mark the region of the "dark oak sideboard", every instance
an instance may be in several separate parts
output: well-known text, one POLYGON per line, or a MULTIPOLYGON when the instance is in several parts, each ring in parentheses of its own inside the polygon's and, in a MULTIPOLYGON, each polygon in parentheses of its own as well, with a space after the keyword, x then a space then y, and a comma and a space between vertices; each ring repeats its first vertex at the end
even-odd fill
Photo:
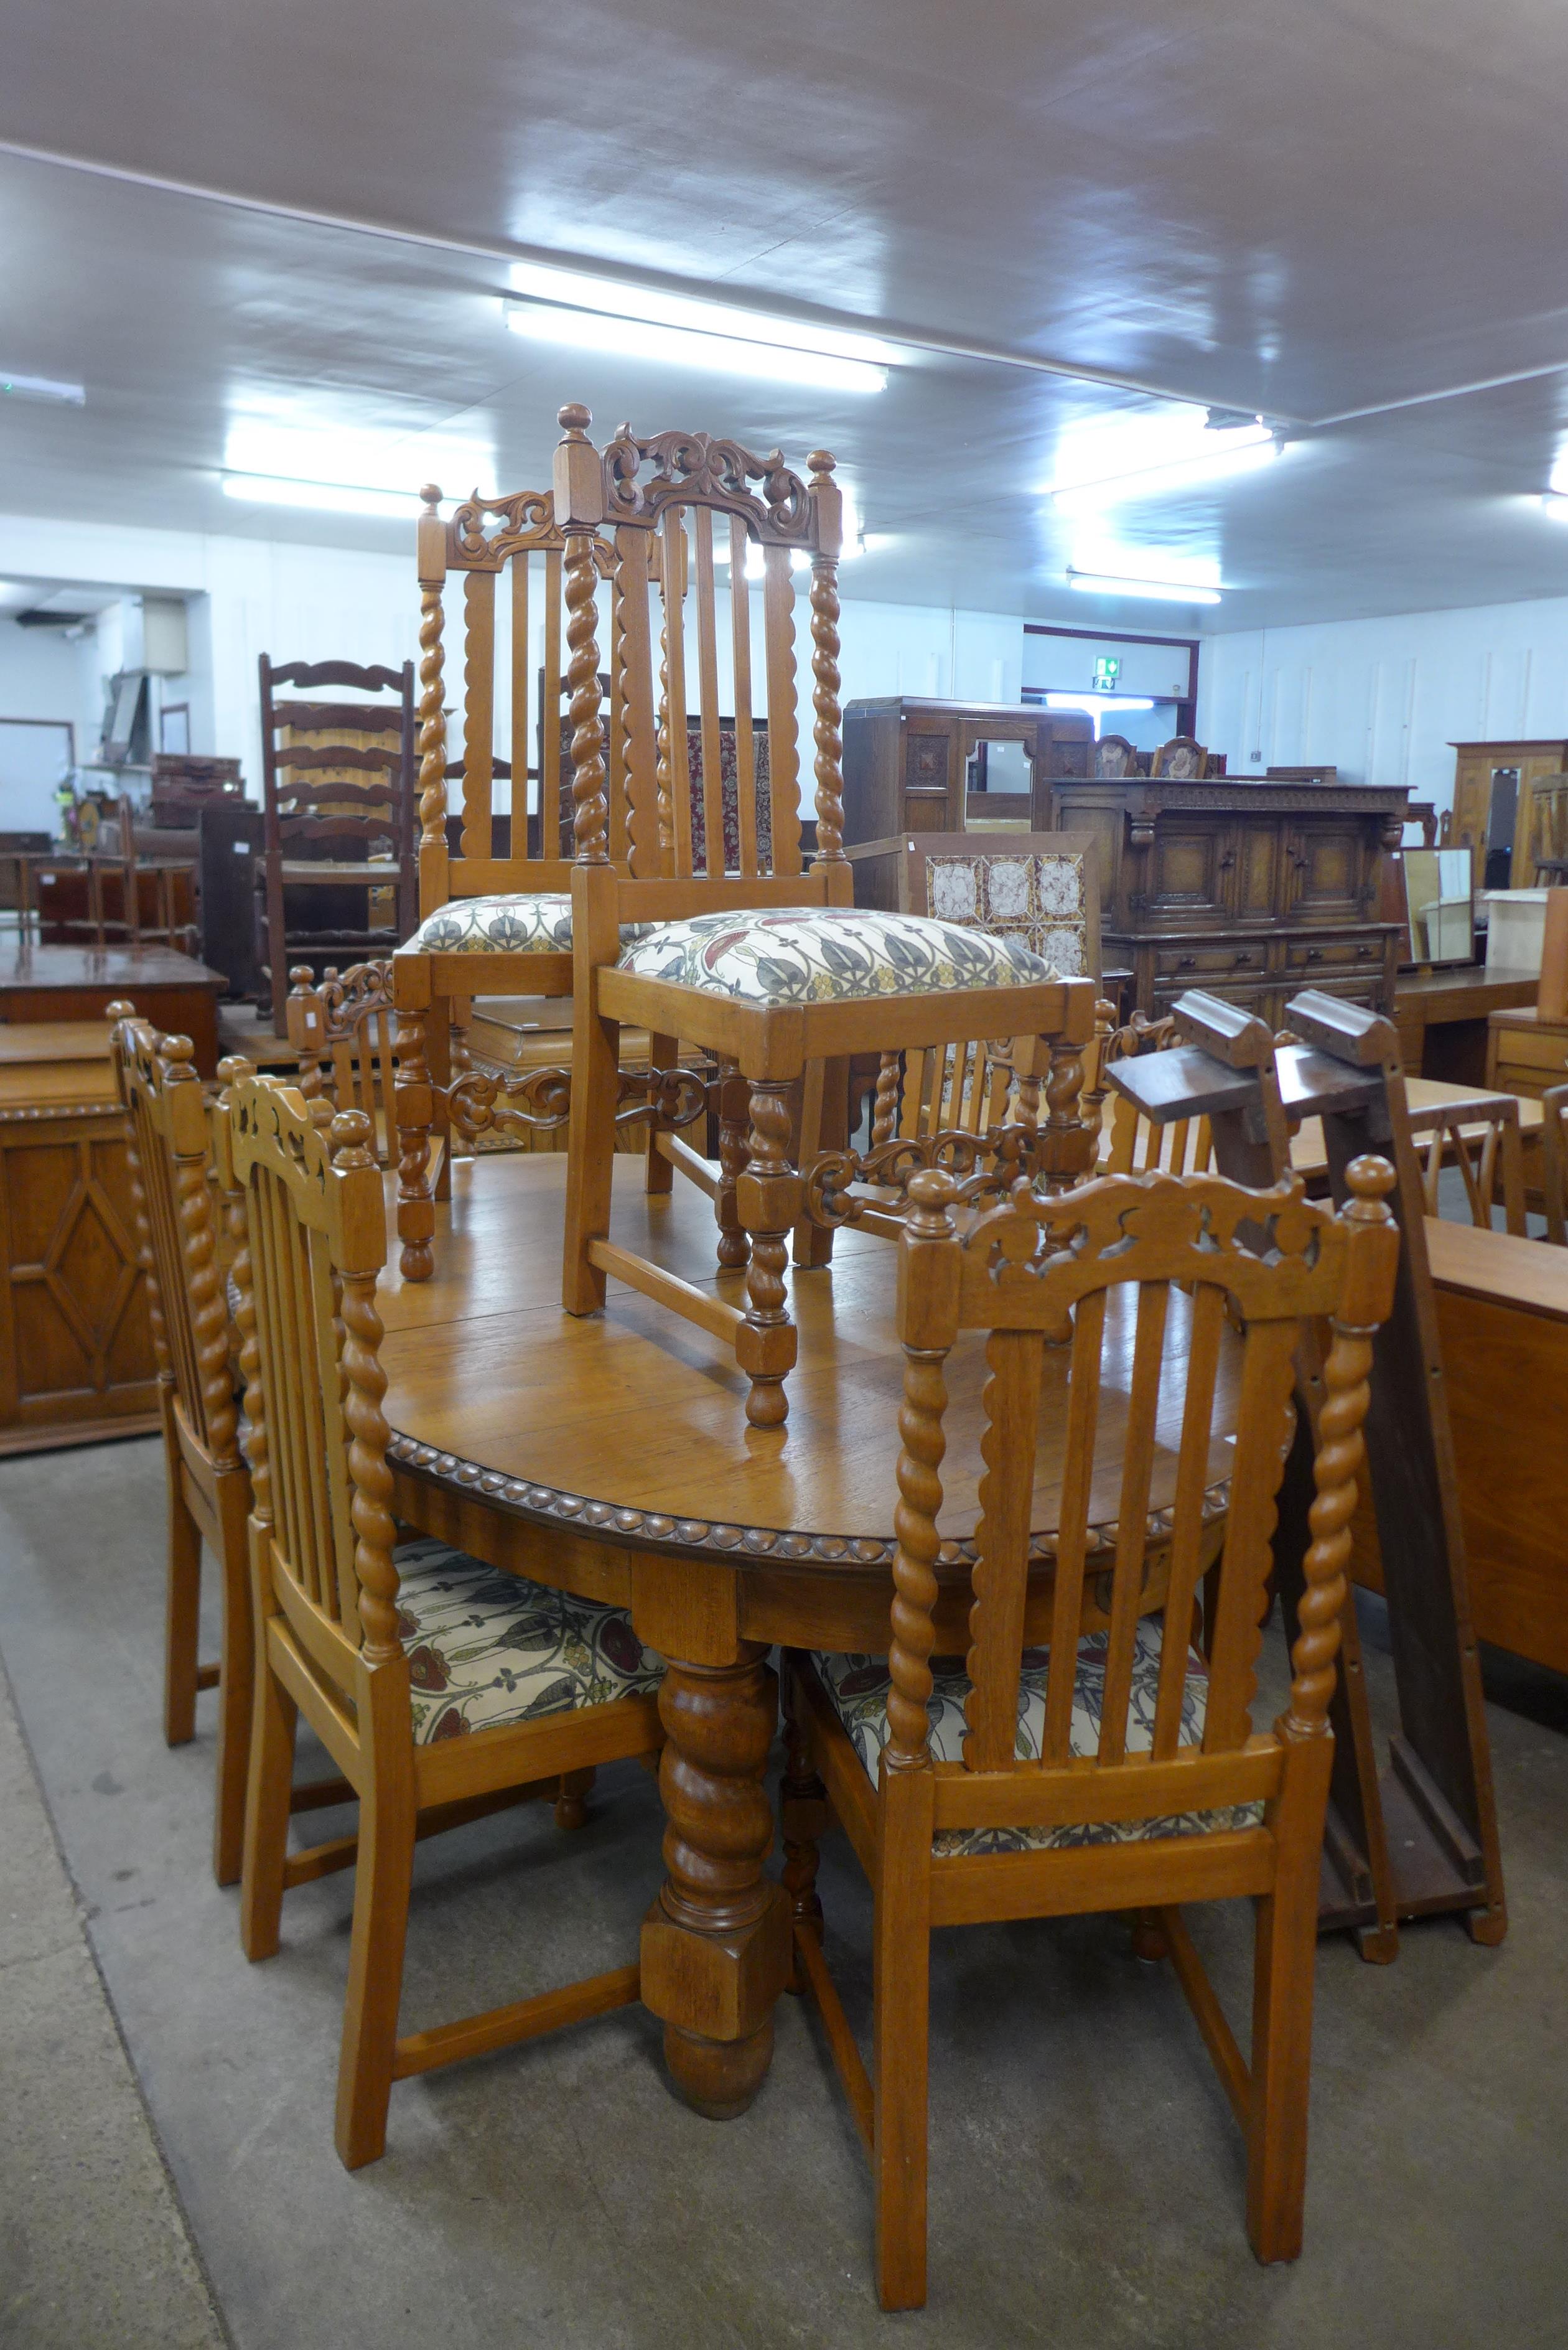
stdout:
POLYGON ((845 837, 846 844, 880 840, 904 833, 960 832, 974 823, 1031 830, 1047 829, 1051 791, 1059 776, 1089 776, 1093 764, 1093 722, 1080 712, 1054 712, 1037 706, 893 697, 848 702, 843 718, 845 837), (1029 788, 1023 791, 999 790, 978 751, 990 744, 1020 745, 1029 769, 1029 788), (972 792, 967 786, 972 760, 986 788, 972 792))
POLYGON ((1102 897, 1102 950, 1106 962, 1133 968, 1135 1007, 1158 1016, 1185 990, 1199 985, 1281 1026, 1287 998, 1308 984, 1391 1013, 1402 934, 1398 926, 1376 920, 1381 855, 1400 841, 1407 788, 1225 779, 1200 781, 1130 777, 1054 780, 1052 786, 1052 827, 1093 836, 1098 844, 1102 897))

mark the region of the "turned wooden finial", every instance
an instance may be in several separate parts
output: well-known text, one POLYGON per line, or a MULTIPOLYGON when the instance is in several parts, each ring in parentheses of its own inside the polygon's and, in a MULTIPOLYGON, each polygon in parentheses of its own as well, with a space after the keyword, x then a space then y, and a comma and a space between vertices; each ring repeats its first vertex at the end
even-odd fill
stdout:
POLYGON ((165 1065, 164 1074, 165 1083, 187 1081, 196 1082, 196 1073, 193 1067, 193 1045, 189 1037, 176 1035, 160 1036, 157 1048, 160 1060, 165 1065))
POLYGON ((340 1172, 376 1168, 373 1123, 368 1114, 358 1108, 339 1111, 331 1118, 328 1133, 335 1169, 340 1172))
POLYGON ((1346 1170, 1346 1180, 1353 1197, 1343 1211, 1347 1220, 1362 1222, 1379 1222, 1388 1221, 1391 1213, 1384 1203, 1397 1183, 1396 1170, 1386 1158, 1374 1154, 1365 1154, 1351 1161, 1346 1170))
POLYGON ((108 1021, 116 1022, 137 1017, 134 1004, 130 1000, 117 999, 107 1005, 103 1015, 108 1021))
POLYGON ((422 504, 430 514, 433 516, 441 501, 442 493, 440 487, 432 484, 426 484, 421 490, 420 494, 422 504))
POLYGON ((586 437, 587 430, 592 421, 591 411, 587 406, 577 402, 568 402, 557 411, 557 421, 568 437, 577 441, 586 437))

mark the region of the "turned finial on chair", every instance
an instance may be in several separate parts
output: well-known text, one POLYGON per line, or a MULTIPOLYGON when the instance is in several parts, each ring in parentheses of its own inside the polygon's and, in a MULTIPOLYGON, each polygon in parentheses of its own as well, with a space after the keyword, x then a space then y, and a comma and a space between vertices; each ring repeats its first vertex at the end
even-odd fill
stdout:
POLYGON ((377 1164, 373 1149, 374 1131, 373 1123, 367 1113, 357 1108, 339 1111, 331 1118, 327 1137, 331 1147, 334 1167, 339 1173, 374 1168, 377 1164))

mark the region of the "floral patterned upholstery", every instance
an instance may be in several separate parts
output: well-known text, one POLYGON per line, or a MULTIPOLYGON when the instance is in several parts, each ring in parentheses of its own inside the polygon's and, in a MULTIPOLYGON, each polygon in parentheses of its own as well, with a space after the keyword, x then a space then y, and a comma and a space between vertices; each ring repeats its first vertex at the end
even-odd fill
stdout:
POLYGON ((627 1613, 501 1573, 435 1539, 417 1539, 398 1547, 399 1631, 410 1667, 413 1741, 423 1743, 654 1691, 663 1677, 663 1661, 640 1643, 627 1613))
MULTIPOLYGON (((527 953, 570 952, 572 946, 571 897, 558 893, 520 893, 453 899, 425 920, 400 951, 527 953)), ((622 928, 623 943, 646 936, 654 925, 628 923, 622 928)))
POLYGON ((572 941, 571 899, 566 894, 510 894, 452 900, 427 918, 408 941, 403 951, 459 952, 570 952, 572 941))
MULTIPOLYGON (((1070 1846, 1249 1827, 1261 1822, 1262 1806, 1251 1804, 1163 1818, 1063 1825, 988 1827, 937 1831, 932 1851, 942 1856, 1070 1846)), ((817 1655, 813 1660, 821 1682, 869 1776, 876 1778, 880 1751, 888 1741, 887 1700, 890 1685, 887 1658, 817 1655)), ((1127 1743, 1128 1753, 1151 1751, 1161 1648, 1161 1626, 1158 1618, 1140 1618, 1136 1636, 1127 1743)), ((972 1684, 957 1661, 932 1659, 933 1690, 928 1706, 932 1756, 940 1762, 961 1762, 965 1723, 963 1708, 972 1684)), ((1098 1749, 1106 1636, 1094 1633, 1079 1641, 1069 1742, 1074 1757, 1092 1757, 1098 1749)), ((1020 1759, 1038 1759, 1044 1730, 1048 1650, 1025 1649, 1021 1678, 1015 1755, 1020 1759)), ((1200 1742, 1206 1711, 1208 1671, 1196 1651, 1189 1655, 1182 1702, 1181 1743, 1200 1742)))
POLYGON ((765 910, 714 913, 651 927, 649 934, 622 946, 619 969, 760 1005, 841 1000, 1035 983, 1061 976, 1014 936, 996 936, 930 918, 846 908, 783 908, 765 910))

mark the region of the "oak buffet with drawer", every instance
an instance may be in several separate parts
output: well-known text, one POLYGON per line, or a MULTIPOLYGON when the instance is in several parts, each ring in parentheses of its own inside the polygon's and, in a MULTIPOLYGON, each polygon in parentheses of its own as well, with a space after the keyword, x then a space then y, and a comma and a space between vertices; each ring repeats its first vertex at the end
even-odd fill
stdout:
POLYGON ((1376 920, 1381 856, 1399 842, 1407 792, 1403 788, 1219 778, 1206 781, 1131 777, 1053 780, 1051 821, 1055 828, 1096 836, 1102 892, 1102 950, 1106 961, 1132 966, 1136 1007, 1157 1016, 1188 988, 1202 986, 1280 1026, 1288 998, 1307 984, 1388 1013, 1392 1008, 1401 935, 1397 926, 1376 920))

